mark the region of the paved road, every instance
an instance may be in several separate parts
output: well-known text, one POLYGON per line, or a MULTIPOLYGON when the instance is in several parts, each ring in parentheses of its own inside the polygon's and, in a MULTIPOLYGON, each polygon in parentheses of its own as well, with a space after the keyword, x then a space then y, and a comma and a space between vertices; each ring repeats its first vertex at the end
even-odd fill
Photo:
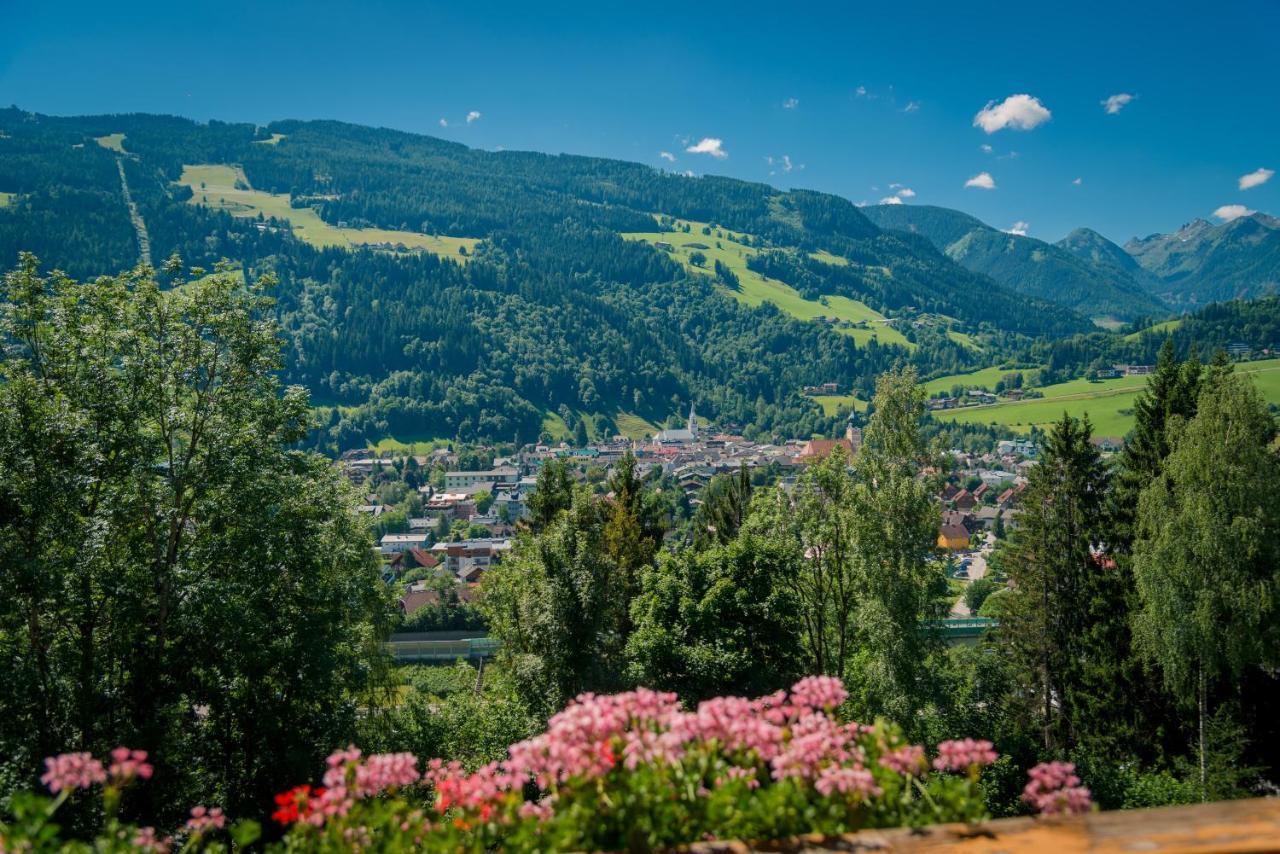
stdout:
MULTIPOLYGON (((988 568, 987 559, 994 547, 995 540, 994 535, 988 532, 984 543, 979 551, 963 553, 962 560, 966 559, 970 561, 968 569, 968 579, 965 583, 985 577, 988 568)), ((967 617, 972 616, 962 594, 954 604, 950 613, 951 617, 967 617)))

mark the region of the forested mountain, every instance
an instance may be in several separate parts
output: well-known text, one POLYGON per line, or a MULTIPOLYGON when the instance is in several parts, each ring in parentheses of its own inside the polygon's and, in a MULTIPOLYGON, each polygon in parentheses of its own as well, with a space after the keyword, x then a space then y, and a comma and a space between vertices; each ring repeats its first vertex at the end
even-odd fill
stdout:
POLYGON ((1170 234, 1157 234, 1129 241, 1124 248, 1143 268, 1159 279, 1155 289, 1169 304, 1192 307, 1218 301, 1272 294, 1280 290, 1280 218, 1261 213, 1255 213, 1215 225, 1199 218, 1170 234))
POLYGON ((1148 292, 1129 270, 1113 263, 1103 263, 1062 246, 994 229, 966 213, 933 206, 900 204, 868 206, 861 209, 880 228, 916 233, 928 239, 949 257, 970 270, 984 274, 1016 292, 1049 300, 1091 316, 1111 316, 1128 319, 1167 312, 1165 306, 1148 292))
POLYGON ((287 334, 286 379, 308 386, 327 421, 320 442, 339 450, 383 437, 533 439, 545 431, 594 435, 616 429, 618 417, 656 425, 695 400, 700 413, 762 433, 830 432, 837 425, 798 389, 823 381, 869 392, 875 376, 897 362, 911 362, 926 373, 975 367, 1035 335, 1066 335, 1090 328, 1083 317, 1017 294, 952 262, 922 238, 881 230, 844 198, 715 177, 686 177, 631 163, 565 155, 482 151, 424 136, 326 121, 285 121, 262 127, 145 115, 54 118, 14 109, 0 111, 0 194, 0 254, 10 266, 21 250, 34 250, 48 266, 85 278, 134 265, 144 238, 157 265, 176 252, 187 265, 208 269, 224 258, 251 277, 273 274, 279 317, 287 334), (726 268, 705 271, 649 242, 624 239, 623 235, 674 229, 680 221, 700 223, 698 240, 732 242, 777 296, 756 297, 726 268), (823 318, 836 297, 897 332, 891 336, 823 318))
POLYGON ((1055 245, 1086 261, 1095 267, 1110 268, 1120 271, 1121 275, 1128 276, 1154 293, 1159 291, 1159 280, 1152 274, 1147 271, 1128 253, 1121 247, 1090 228, 1082 227, 1074 230, 1055 245))

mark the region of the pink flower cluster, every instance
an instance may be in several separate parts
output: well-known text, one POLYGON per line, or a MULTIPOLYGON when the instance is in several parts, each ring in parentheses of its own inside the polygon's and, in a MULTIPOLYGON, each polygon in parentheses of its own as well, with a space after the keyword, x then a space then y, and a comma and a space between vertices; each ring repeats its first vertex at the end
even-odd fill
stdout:
POLYGON ((185 829, 189 834, 201 834, 213 830, 222 829, 225 825, 225 817, 221 808, 209 808, 199 805, 192 808, 190 812, 190 819, 186 822, 185 829))
POLYGON ((1037 809, 1041 815, 1076 815, 1088 812, 1092 809, 1093 803, 1089 789, 1081 785, 1081 780, 1075 773, 1074 763, 1055 761, 1037 765, 1029 771, 1029 781, 1023 792, 1022 799, 1037 809))
POLYGON ((160 837, 154 827, 141 827, 136 830, 130 844, 134 849, 152 854, 168 854, 172 849, 174 840, 170 837, 160 837))
POLYGON ((414 785, 422 779, 417 769, 417 758, 411 753, 375 754, 362 759, 362 752, 352 745, 345 750, 334 751, 326 760, 327 769, 323 777, 323 788, 309 798, 300 819, 317 826, 322 825, 328 818, 346 815, 357 800, 374 796, 386 791, 414 785))
MULTIPOLYGON (((601 778, 620 766, 630 771, 642 766, 670 766, 680 763, 694 747, 720 752, 733 762, 722 780, 744 779, 750 789, 760 786, 754 763, 765 763, 773 780, 796 778, 821 783, 821 793, 868 796, 879 792, 856 739, 871 728, 838 722, 826 713, 843 703, 848 695, 839 679, 831 677, 806 677, 791 689, 755 699, 721 697, 702 702, 694 712, 683 712, 676 695, 643 689, 607 696, 583 694, 550 719, 545 733, 511 746, 507 759, 466 775, 459 764, 433 760, 424 776, 437 792, 436 810, 443 813, 455 808, 476 811, 486 822, 503 800, 520 791, 530 779, 546 792, 570 781, 589 781, 601 778)), ((546 818, 552 814, 552 800, 543 799, 537 806, 521 805, 519 815, 546 818)))
POLYGON ((941 771, 964 771, 974 767, 981 767, 992 764, 998 759, 998 754, 994 751, 992 742, 984 740, 965 739, 940 742, 938 746, 938 754, 933 763, 935 769, 941 771))
POLYGON ((54 794, 64 790, 86 789, 106 781, 106 773, 102 763, 87 752, 64 753, 44 759, 46 771, 40 778, 42 783, 54 794))
POLYGON ((147 763, 147 752, 120 746, 111 751, 111 765, 107 767, 88 752, 67 753, 45 759, 45 771, 40 781, 54 793, 65 790, 86 789, 95 784, 125 785, 135 779, 149 780, 153 772, 153 767, 147 763))
POLYGON ((928 768, 928 762, 925 757, 923 747, 916 745, 907 745, 882 754, 879 761, 882 766, 904 776, 917 776, 923 774, 928 768))
POLYGON ((861 767, 845 767, 832 765, 821 769, 814 788, 823 795, 829 796, 836 792, 843 794, 857 794, 864 798, 877 796, 882 793, 869 770, 861 767))
POLYGON ((832 710, 844 703, 849 696, 840 679, 832 676, 810 676, 802 679, 794 685, 791 691, 792 702, 796 705, 816 710, 821 709, 832 710))
POLYGON ((136 778, 144 780, 150 779, 154 768, 146 762, 148 755, 146 751, 134 750, 121 746, 114 749, 111 753, 111 764, 108 770, 109 780, 116 785, 121 785, 129 782, 136 778))

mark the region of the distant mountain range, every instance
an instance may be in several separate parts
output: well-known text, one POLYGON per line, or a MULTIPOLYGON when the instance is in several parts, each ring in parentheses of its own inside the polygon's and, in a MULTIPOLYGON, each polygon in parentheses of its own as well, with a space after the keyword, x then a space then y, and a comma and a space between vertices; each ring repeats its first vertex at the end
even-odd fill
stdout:
POLYGON ((1154 294, 1155 288, 1135 263, 1121 261, 1124 251, 1095 232, 1080 230, 1057 245, 1025 236, 1000 231, 967 214, 940 207, 906 204, 867 206, 861 210, 881 228, 920 234, 955 261, 969 270, 987 275, 1001 284, 1025 295, 1049 300, 1095 318, 1110 317, 1126 320, 1169 313, 1167 306, 1154 294))
POLYGON ((1212 302, 1269 295, 1280 291, 1280 219, 1259 212, 1218 225, 1198 219, 1171 234, 1156 234, 1119 246, 1090 228, 1079 228, 1053 245, 1034 238, 1002 232, 963 212, 932 206, 902 204, 863 207, 864 214, 882 228, 920 234, 963 267, 989 276, 1012 290, 1059 303, 1093 317, 1109 316, 1124 319, 1186 311, 1212 302))
POLYGON ((1170 234, 1157 234, 1129 241, 1123 248, 1144 270, 1158 278, 1153 290, 1174 308, 1192 307, 1237 298, 1252 298, 1280 292, 1280 218, 1261 213, 1254 213, 1217 225, 1199 218, 1170 234))

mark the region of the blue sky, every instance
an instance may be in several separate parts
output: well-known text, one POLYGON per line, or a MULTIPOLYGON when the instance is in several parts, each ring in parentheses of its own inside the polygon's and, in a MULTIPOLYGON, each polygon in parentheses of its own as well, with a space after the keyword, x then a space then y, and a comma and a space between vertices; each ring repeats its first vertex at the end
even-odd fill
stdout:
POLYGON ((1280 214, 1280 177, 1256 183, 1280 165, 1280 77, 1276 65, 1280 2, 1108 3, 1011 4, 1007 3, 653 4, 309 2, 28 3, 0 0, 6 31, 0 47, 0 103, 56 114, 141 111, 263 123, 277 118, 333 118, 427 133, 482 147, 590 154, 837 193, 861 203, 897 194, 905 202, 959 207, 1002 229, 1023 222, 1030 235, 1052 240, 1085 224, 1118 241, 1172 228, 1231 204, 1280 214), (989 103, 994 106, 989 133, 974 120, 989 103), (1110 114, 1102 103, 1114 94, 1132 97, 1110 114), (993 189, 964 186, 984 172, 993 189))

